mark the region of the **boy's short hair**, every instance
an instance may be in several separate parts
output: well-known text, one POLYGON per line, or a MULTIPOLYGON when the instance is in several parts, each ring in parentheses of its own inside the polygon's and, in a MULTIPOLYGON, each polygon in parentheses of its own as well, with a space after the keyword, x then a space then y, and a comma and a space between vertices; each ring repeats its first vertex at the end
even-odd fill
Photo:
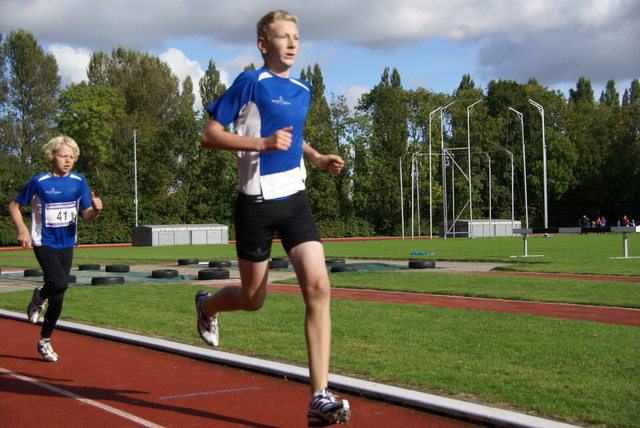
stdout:
POLYGON ((259 20, 257 24, 257 34, 258 38, 262 38, 268 41, 269 31, 270 25, 277 21, 282 20, 291 21, 298 25, 298 21, 297 17, 285 11, 281 10, 275 10, 268 13, 259 20))
POLYGON ((57 136, 48 141, 43 147, 44 152, 47 160, 50 164, 53 160, 55 152, 62 146, 67 145, 72 149, 77 160, 80 152, 78 144, 71 137, 65 136, 57 136))

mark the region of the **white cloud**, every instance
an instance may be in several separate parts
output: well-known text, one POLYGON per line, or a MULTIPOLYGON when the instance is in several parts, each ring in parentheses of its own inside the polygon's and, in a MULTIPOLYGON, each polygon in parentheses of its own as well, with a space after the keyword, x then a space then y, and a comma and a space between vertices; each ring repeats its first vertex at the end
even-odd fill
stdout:
MULTIPOLYGON (((209 58, 214 58, 224 77, 233 79, 248 63, 262 64, 255 48, 255 24, 261 12, 277 8, 287 9, 299 17, 303 47, 298 66, 319 65, 339 79, 330 91, 341 84, 345 87, 368 85, 372 74, 379 75, 384 56, 404 52, 404 57, 394 56, 394 63, 383 64, 401 69, 404 63, 450 63, 451 52, 422 49, 438 40, 470 46, 481 46, 475 54, 468 56, 465 73, 480 73, 483 79, 510 79, 522 81, 534 76, 543 85, 552 86, 586 76, 596 85, 612 78, 625 82, 637 77, 640 66, 637 44, 640 39, 640 8, 637 0, 490 0, 449 0, 445 2, 426 2, 422 0, 326 0, 320 3, 297 0, 254 0, 250 2, 212 2, 208 0, 183 0, 178 3, 168 0, 114 0, 110 2, 88 2, 84 0, 0 0, 0 31, 4 34, 19 28, 29 31, 44 45, 77 47, 65 54, 58 49, 59 64, 69 80, 80 59, 73 56, 96 50, 108 51, 119 46, 156 54, 167 53, 173 48, 183 51, 186 58, 175 58, 176 75, 193 60, 205 69, 209 58), (372 59, 365 63, 349 63, 349 49, 369 51, 372 59), (186 50, 186 40, 197 41, 199 52, 186 50), (361 81, 345 80, 358 74, 361 81), (305 49, 317 43, 322 49, 305 49)), ((453 70, 456 81, 461 76, 459 67, 453 70)))
POLYGON ((61 79, 61 85, 64 87, 72 83, 78 83, 87 79, 87 69, 92 52, 88 49, 82 48, 75 49, 68 46, 57 44, 53 44, 49 46, 49 52, 53 54, 58 64, 59 72, 61 79))
POLYGON ((352 110, 358 103, 362 95, 369 92, 370 88, 363 86, 353 86, 347 87, 339 86, 339 90, 341 95, 345 96, 347 103, 348 107, 352 110))
POLYGON ((199 90, 199 80, 205 74, 199 62, 190 59, 181 51, 174 48, 170 48, 159 56, 159 58, 167 63, 171 67, 172 71, 178 78, 181 86, 187 76, 191 77, 195 98, 194 108, 200 110, 202 103, 199 90))

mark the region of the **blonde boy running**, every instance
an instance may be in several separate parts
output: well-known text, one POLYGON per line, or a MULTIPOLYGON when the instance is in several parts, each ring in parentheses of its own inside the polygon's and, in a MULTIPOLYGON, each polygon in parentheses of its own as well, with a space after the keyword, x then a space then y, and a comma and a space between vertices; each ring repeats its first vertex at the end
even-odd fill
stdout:
POLYGON ((259 21, 257 45, 264 59, 263 69, 243 72, 225 93, 207 108, 211 117, 202 134, 201 146, 208 149, 238 152, 239 193, 235 208, 236 246, 242 287, 228 286, 211 295, 203 291, 196 294, 199 333, 205 342, 212 346, 218 346, 217 313, 237 310, 256 311, 262 307, 267 295, 268 263, 273 237, 277 231, 298 278, 306 307, 305 322, 311 396, 307 417, 309 426, 323 426, 346 422, 351 415, 348 400, 339 400, 327 389, 331 340, 330 287, 320 235, 310 209, 304 183, 306 176, 304 159, 332 174, 339 174, 344 161, 338 155, 321 155, 303 140, 302 133, 311 98, 311 89, 305 82, 290 77, 290 69, 294 64, 299 44, 297 18, 285 11, 271 11, 259 21), (224 131, 233 122, 235 133, 224 131))

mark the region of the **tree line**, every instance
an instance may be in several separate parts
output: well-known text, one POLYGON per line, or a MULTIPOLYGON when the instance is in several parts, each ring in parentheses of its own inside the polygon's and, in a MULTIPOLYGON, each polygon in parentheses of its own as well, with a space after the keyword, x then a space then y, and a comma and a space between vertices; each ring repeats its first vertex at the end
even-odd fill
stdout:
MULTIPOLYGON (((621 96, 611 79, 597 100, 589 80, 582 76, 568 96, 540 85, 534 77, 524 84, 509 80, 492 80, 483 90, 467 74, 451 94, 437 93, 423 88, 404 90, 397 68, 383 69, 379 83, 350 109, 344 96, 326 93, 321 68, 317 65, 303 69, 300 75, 314 90, 303 138, 321 153, 337 153, 345 159, 345 168, 338 177, 308 167, 307 190, 323 237, 376 236, 399 236, 402 232, 402 220, 418 209, 419 227, 423 234, 434 233, 448 211, 448 218, 507 219, 525 220, 526 212, 531 226, 543 226, 546 198, 549 226, 574 226, 582 215, 607 218, 612 225, 624 215, 640 218, 640 82, 636 78, 621 96), (471 150, 455 152, 465 146, 471 150)), ((209 117, 203 108, 227 90, 212 59, 196 87, 204 104, 195 108, 194 82, 188 77, 181 83, 164 61, 147 53, 118 47, 109 52, 93 52, 87 70, 87 80, 61 88, 56 58, 45 52, 31 33, 21 29, 0 37, 0 201, 5 208, 31 176, 48 168, 39 148, 52 137, 61 133, 73 137, 82 149, 75 170, 85 176, 105 207, 100 220, 89 227, 79 224, 79 243, 129 243, 136 219, 140 225, 217 223, 228 225, 233 240, 233 205, 237 189, 235 154, 200 149, 199 135, 209 117), (137 181, 137 214, 133 201, 137 181)), ((14 245, 15 231, 7 215, 0 218, 0 245, 14 245)))

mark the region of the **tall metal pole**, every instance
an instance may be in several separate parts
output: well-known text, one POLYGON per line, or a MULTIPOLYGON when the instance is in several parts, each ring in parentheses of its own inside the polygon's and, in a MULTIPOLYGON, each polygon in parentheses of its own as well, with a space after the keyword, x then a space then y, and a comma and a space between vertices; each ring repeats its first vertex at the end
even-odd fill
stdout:
POLYGON ((511 221, 512 225, 511 228, 513 231, 515 222, 514 213, 514 157, 513 153, 506 149, 504 149, 509 155, 510 156, 511 164, 511 221))
POLYGON ((524 127, 523 114, 509 106, 509 109, 517 114, 521 122, 522 152, 523 150, 523 168, 524 184, 525 206, 525 212, 526 228, 529 228, 528 202, 527 180, 526 157, 526 150, 524 136, 524 127))
POLYGON ((443 175, 443 208, 444 220, 443 225, 444 235, 444 239, 446 239, 448 230, 447 194, 446 171, 446 160, 448 155, 448 151, 444 148, 444 113, 446 109, 457 101, 456 100, 443 107, 440 111, 440 120, 441 130, 440 128, 441 138, 442 173, 443 175))
POLYGON ((468 175, 469 187, 469 209, 470 213, 469 228, 469 237, 474 237, 472 236, 473 226, 473 218, 472 187, 472 178, 471 157, 470 118, 470 113, 473 107, 477 104, 483 100, 478 100, 466 108, 467 112, 468 144, 468 169, 469 177, 468 175))
POLYGON ((415 233, 414 230, 415 221, 414 218, 414 206, 415 184, 415 151, 411 158, 411 170, 410 174, 411 182, 411 236, 413 240, 415 233))
POLYGON ((137 173, 137 127, 133 127, 133 137, 134 159, 134 199, 135 221, 135 227, 138 227, 138 196, 137 173))
POLYGON ((413 161, 415 165, 414 172, 415 175, 414 178, 415 183, 416 203, 417 208, 416 209, 417 221, 418 237, 421 238, 421 219, 420 210, 421 206, 420 201, 420 189, 419 185, 420 169, 419 165, 420 157, 423 154, 419 151, 412 154, 413 161))
POLYGON ((429 168, 429 197, 430 215, 429 219, 430 239, 433 239, 432 227, 433 213, 432 200, 432 119, 433 115, 442 109, 442 105, 429 114, 429 168))
POLYGON ((543 106, 533 100, 529 99, 529 103, 535 106, 539 111, 541 115, 542 121, 542 137, 543 159, 543 173, 544 189, 543 187, 544 195, 544 227, 548 229, 548 209, 547 176, 547 152, 545 134, 545 117, 544 110, 543 106))
POLYGON ((403 200, 404 202, 403 183, 403 173, 402 162, 404 158, 408 153, 409 152, 406 152, 400 157, 399 162, 400 185, 400 194, 401 216, 401 220, 402 236, 403 240, 405 236, 404 227, 405 223, 404 212, 404 207, 403 200))

